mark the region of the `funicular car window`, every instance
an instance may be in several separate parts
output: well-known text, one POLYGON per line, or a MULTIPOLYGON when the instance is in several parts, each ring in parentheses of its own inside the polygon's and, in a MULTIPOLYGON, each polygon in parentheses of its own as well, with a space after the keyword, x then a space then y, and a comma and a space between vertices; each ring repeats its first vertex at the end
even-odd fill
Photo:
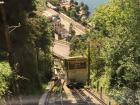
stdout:
POLYGON ((84 62, 79 62, 71 61, 73 62, 69 62, 69 69, 85 69, 86 67, 86 62, 82 61, 84 62))

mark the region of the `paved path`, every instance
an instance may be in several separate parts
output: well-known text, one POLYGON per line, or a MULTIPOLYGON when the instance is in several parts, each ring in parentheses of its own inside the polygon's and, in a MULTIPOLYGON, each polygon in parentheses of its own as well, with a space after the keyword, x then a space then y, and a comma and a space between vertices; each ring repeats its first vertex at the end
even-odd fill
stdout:
POLYGON ((55 41, 53 47, 51 49, 54 55, 63 59, 68 58, 70 53, 70 44, 68 42, 60 41, 55 41))
POLYGON ((65 25, 64 26, 68 31, 69 29, 70 24, 73 24, 73 27, 76 33, 76 35, 84 35, 86 32, 86 28, 82 25, 69 17, 66 15, 62 13, 60 13, 59 16, 61 20, 61 23, 65 25))
POLYGON ((52 9, 48 8, 47 7, 46 11, 43 12, 43 15, 47 17, 58 16, 60 17, 61 23, 62 24, 63 24, 65 29, 68 30, 69 30, 69 27, 72 22, 73 26, 73 27, 76 33, 76 35, 84 35, 85 34, 87 30, 86 27, 85 27, 71 18, 66 15, 62 13, 59 13, 52 9))

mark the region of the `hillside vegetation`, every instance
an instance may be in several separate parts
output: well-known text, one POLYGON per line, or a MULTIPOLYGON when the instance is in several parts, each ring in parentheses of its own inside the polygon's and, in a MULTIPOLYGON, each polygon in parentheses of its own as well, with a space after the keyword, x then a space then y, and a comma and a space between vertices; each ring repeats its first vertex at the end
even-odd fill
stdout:
POLYGON ((8 63, 9 62, 1 62, 0 60, 0 99, 2 95, 3 96, 8 90, 9 82, 11 81, 9 81, 11 77, 12 73, 12 72, 8 63))
MULTIPOLYGON (((53 28, 51 24, 46 18, 42 16, 42 13, 45 8, 44 2, 43 1, 33 0, 19 0, 21 1, 13 0, 5 0, 4 8, 5 12, 6 19, 5 23, 0 17, 0 46, 0 48, 4 50, 0 52, 0 53, 5 52, 10 56, 7 56, 11 69, 13 78, 8 84, 10 86, 5 88, 9 88, 10 93, 15 95, 24 94, 35 94, 41 91, 42 89, 42 83, 49 81, 51 77, 51 71, 52 63, 50 51, 50 46, 52 45, 53 35, 53 28), (9 33, 11 44, 8 46, 11 46, 11 50, 8 49, 4 32, 4 26, 6 23, 9 27, 12 26, 17 26, 19 22, 22 25, 9 33)), ((3 86, 0 85, 0 90, 2 87, 2 89, 6 87, 7 82, 3 81, 1 82, 5 82, 3 86)), ((1 67, 0 68, 0 75, 1 73, 2 72, 6 72, 6 70, 1 67)), ((5 74, 4 74, 6 78, 9 75, 5 74)), ((0 14, 0 16, 1 17, 5 15, 0 14)), ((7 90, 3 90, 4 92, 7 90)), ((9 32, 11 29, 10 27, 9 32)))
POLYGON ((95 14, 94 15, 91 20, 92 23, 95 24, 95 32, 93 32, 95 36, 95 39, 97 43, 98 47, 94 48, 93 49, 93 69, 94 73, 96 72, 94 81, 100 81, 100 85, 106 89, 109 90, 109 94, 111 95, 123 105, 140 105, 139 101, 140 81, 140 25, 139 27, 140 19, 140 6, 138 0, 135 1, 131 0, 126 0, 121 2, 118 0, 111 0, 109 4, 103 6, 97 9, 95 14))
MULTIPOLYGON (((100 89, 102 86, 105 91, 122 105, 140 105, 140 24, 140 7, 139 0, 111 0, 106 4, 98 8, 91 18, 91 24, 95 27, 91 28, 91 31, 87 33, 88 38, 87 38, 86 42, 87 44, 90 40, 90 44, 91 50, 90 49, 91 56, 91 69, 92 73, 91 80, 92 80, 91 85, 96 88, 98 83, 100 89)), ((87 52, 87 47, 84 47, 85 43, 83 43, 83 39, 82 37, 77 39, 76 38, 71 42, 73 42, 72 46, 73 52, 79 52, 83 53, 84 49, 86 54, 87 52)))
MULTIPOLYGON (((90 66, 91 74, 90 78, 92 88, 100 89, 101 88, 111 97, 115 100, 121 105, 140 105, 140 4, 139 0, 109 0, 108 3, 98 8, 90 18, 90 30, 87 35, 75 36, 74 34, 70 40, 72 53, 71 51, 72 56, 81 54, 82 55, 86 55, 90 54, 91 65, 90 66)), ((5 11, 6 21, 3 22, 1 10, 0 13, 0 98, 10 95, 32 95, 38 93, 42 91, 42 84, 48 82, 52 76, 52 69, 53 65, 51 52, 49 47, 53 45, 54 35, 54 30, 52 25, 50 21, 46 17, 42 16, 43 11, 45 8, 45 2, 38 0, 5 0, 4 9, 5 11), (4 33, 5 29, 4 25, 9 27, 11 26, 18 25, 19 22, 22 25, 13 31, 8 34, 10 37, 10 45, 6 42, 6 38, 4 33), (11 47, 10 51, 7 46, 11 47)), ((69 8, 72 10, 66 12, 71 12, 71 17, 76 18, 76 10, 73 11, 73 8, 69 8)), ((88 16, 88 9, 87 5, 82 7, 86 9, 87 18, 88 16)), ((71 25, 71 34, 73 30, 71 25)), ((60 0, 52 0, 56 2, 60 0)), ((63 7, 61 11, 65 10, 63 7)), ((75 4, 72 5, 77 5, 76 1, 75 4)))

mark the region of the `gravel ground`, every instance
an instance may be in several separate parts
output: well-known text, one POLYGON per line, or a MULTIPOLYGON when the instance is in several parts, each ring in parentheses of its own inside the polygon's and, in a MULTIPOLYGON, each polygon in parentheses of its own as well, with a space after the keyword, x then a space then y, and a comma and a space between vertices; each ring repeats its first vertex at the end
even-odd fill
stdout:
POLYGON ((7 103, 7 105, 38 105, 38 103, 40 96, 23 96, 21 97, 19 98, 21 99, 17 98, 12 98, 6 101, 7 103))

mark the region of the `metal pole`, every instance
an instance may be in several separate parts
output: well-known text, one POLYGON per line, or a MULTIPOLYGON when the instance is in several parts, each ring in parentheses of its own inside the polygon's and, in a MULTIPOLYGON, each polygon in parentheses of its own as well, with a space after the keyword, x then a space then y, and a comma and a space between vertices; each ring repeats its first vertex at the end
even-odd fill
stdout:
POLYGON ((91 64, 90 59, 90 40, 88 43, 88 87, 90 84, 90 62, 91 64))

